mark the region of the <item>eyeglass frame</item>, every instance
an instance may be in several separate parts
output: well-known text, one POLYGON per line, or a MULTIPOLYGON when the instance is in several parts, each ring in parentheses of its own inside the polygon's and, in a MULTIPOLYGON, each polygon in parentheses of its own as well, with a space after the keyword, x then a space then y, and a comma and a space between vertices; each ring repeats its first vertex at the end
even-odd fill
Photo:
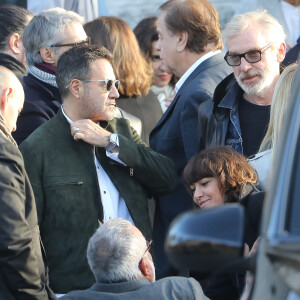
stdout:
POLYGON ((262 53, 263 53, 272 46, 272 43, 270 43, 260 49, 256 49, 250 50, 241 54, 229 54, 229 52, 226 53, 224 57, 224 59, 229 66, 240 66, 241 64, 241 58, 243 58, 249 63, 255 63, 261 61, 262 57, 262 53), (250 52, 254 52, 252 51, 257 51, 260 55, 260 56, 259 60, 251 62, 248 61, 245 55, 249 53, 250 52), (236 56, 240 58, 239 64, 230 65, 228 61, 227 62, 227 57, 229 57, 230 56, 236 56))
POLYGON ((107 92, 110 92, 111 91, 113 86, 118 90, 120 86, 120 80, 104 79, 102 80, 80 80, 83 82, 105 82, 105 88, 107 92), (110 89, 107 88, 107 86, 109 81, 112 81, 112 84, 110 89), (118 87, 117 88, 116 83, 118 83, 118 87))
POLYGON ((143 258, 146 254, 149 250, 150 251, 152 246, 153 240, 149 239, 145 239, 148 244, 146 249, 142 257, 143 258))
POLYGON ((85 45, 89 45, 90 43, 90 39, 88 36, 85 40, 78 42, 71 43, 61 44, 56 44, 49 46, 52 47, 61 47, 68 46, 75 47, 85 45))

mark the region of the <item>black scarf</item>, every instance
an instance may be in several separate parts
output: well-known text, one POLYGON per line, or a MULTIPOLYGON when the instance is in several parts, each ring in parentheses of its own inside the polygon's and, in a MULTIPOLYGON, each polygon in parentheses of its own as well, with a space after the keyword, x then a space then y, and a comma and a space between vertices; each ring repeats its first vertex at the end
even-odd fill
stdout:
POLYGON ((12 71, 13 72, 18 76, 23 76, 27 74, 25 66, 23 64, 13 57, 9 55, 4 53, 0 53, 0 65, 5 67, 12 71))

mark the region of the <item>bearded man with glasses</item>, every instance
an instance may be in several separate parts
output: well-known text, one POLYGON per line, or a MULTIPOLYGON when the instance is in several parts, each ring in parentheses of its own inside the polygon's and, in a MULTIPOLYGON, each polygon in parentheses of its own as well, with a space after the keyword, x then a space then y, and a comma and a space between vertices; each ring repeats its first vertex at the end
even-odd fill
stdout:
POLYGON ((61 97, 56 84, 56 72, 57 62, 60 56, 70 48, 90 43, 82 25, 84 19, 74 12, 66 10, 62 8, 57 7, 51 9, 45 10, 32 19, 25 29, 22 41, 25 49, 28 75, 23 78, 23 84, 25 95, 25 99, 24 108, 19 117, 17 125, 18 130, 12 134, 18 144, 28 137, 36 128, 56 115, 61 104, 61 97))
POLYGON ((74 291, 69 293, 61 298, 63 300, 69 300, 74 299, 78 300, 109 299, 138 300, 142 299, 153 300, 185 299, 209 300, 203 293, 201 286, 195 279, 176 276, 177 277, 168 277, 155 281, 155 270, 150 250, 151 243, 145 239, 142 233, 134 226, 129 222, 123 219, 116 218, 100 226, 90 239, 88 244, 87 253, 88 262, 97 282, 88 289, 83 291, 74 291))
POLYGON ((256 11, 241 15, 237 15, 227 24, 223 34, 227 52, 224 58, 228 65, 232 67, 233 72, 218 85, 215 91, 213 101, 207 101, 200 105, 198 117, 199 123, 199 150, 216 145, 228 145, 247 157, 257 153, 268 126, 270 115, 270 109, 274 88, 280 74, 280 64, 284 59, 286 50, 284 30, 277 20, 265 11, 256 11))
POLYGON ((93 45, 85 45, 72 48, 60 56, 56 73, 56 79, 63 103, 57 115, 34 131, 20 146, 24 159, 26 169, 34 190, 41 233, 49 262, 50 285, 56 293, 65 293, 72 290, 88 288, 95 280, 89 268, 85 256, 88 240, 100 223, 119 217, 127 220, 141 230, 145 237, 151 238, 151 226, 148 211, 148 197, 165 194, 171 191, 176 184, 176 175, 172 162, 167 158, 155 152, 145 145, 127 120, 123 118, 114 118, 114 114, 120 81, 116 78, 111 64, 112 56, 106 48, 93 45))

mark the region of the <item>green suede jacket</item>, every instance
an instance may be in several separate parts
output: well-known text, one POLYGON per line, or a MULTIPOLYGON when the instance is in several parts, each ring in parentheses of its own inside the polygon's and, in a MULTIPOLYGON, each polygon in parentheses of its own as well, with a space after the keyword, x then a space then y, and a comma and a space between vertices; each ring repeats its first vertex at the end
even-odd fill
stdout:
MULTIPOLYGON (((50 285, 56 293, 65 293, 71 290, 89 288, 95 280, 86 260, 86 250, 89 239, 103 219, 103 211, 93 153, 93 146, 82 141, 75 141, 70 132, 70 125, 60 110, 56 116, 41 126, 34 132, 21 144, 20 149, 23 155, 26 169, 34 191, 42 240, 45 246, 50 273, 50 285)), ((170 192, 176 185, 176 175, 173 164, 169 159, 155 152, 145 145, 126 119, 114 119, 108 122, 104 121, 101 125, 109 131, 119 135, 119 159, 124 162, 127 166, 122 165, 106 156, 105 148, 96 148, 96 156, 104 169, 125 201, 135 225, 139 228, 146 238, 151 237, 151 228, 148 210, 148 198, 170 192)))

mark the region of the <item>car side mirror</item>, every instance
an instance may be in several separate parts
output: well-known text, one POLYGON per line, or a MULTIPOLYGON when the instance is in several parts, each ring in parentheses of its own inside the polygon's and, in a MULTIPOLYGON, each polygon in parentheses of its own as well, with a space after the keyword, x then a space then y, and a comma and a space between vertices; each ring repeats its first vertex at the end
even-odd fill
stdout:
POLYGON ((184 270, 188 268, 191 271, 210 273, 219 270, 234 261, 243 257, 243 251, 244 245, 243 241, 244 233, 244 210, 242 206, 238 204, 227 204, 219 207, 203 210, 197 210, 185 213, 179 216, 172 222, 166 239, 165 248, 170 262, 179 270, 184 270))

